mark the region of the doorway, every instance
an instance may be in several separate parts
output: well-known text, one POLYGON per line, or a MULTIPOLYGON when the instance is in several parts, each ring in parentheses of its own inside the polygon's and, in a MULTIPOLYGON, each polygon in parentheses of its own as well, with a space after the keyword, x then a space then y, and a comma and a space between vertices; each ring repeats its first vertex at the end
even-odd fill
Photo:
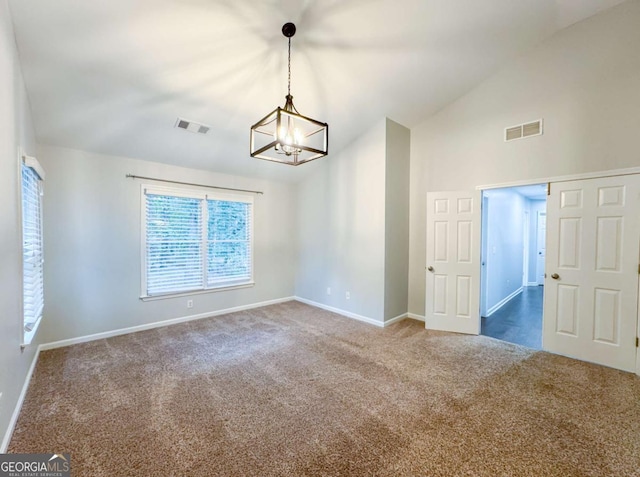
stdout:
MULTIPOLYGON (((522 206, 523 201, 535 199, 521 190, 510 201, 521 206, 519 214, 507 209, 493 215, 499 225, 521 222, 522 226, 502 235, 506 242, 495 246, 495 254, 513 249, 513 234, 522 231, 521 256, 501 263, 508 268, 519 261, 522 265, 521 285, 507 294, 494 305, 491 287, 493 246, 488 235, 496 232, 489 214, 485 219, 488 226, 483 228, 483 190, 488 192, 485 213, 492 213, 491 190, 496 194, 504 191, 488 186, 472 190, 427 192, 426 236, 425 325, 427 329, 476 335, 481 333, 518 343, 517 323, 505 324, 493 319, 517 304, 516 298, 525 299, 531 291, 544 295, 542 325, 543 350, 640 374, 640 353, 638 349, 640 326, 638 298, 640 291, 638 273, 640 233, 640 168, 587 175, 550 179, 544 217, 535 212, 522 206), (537 230, 543 223, 546 230, 545 251, 532 246, 537 230), (545 254, 544 287, 532 288, 538 285, 537 255, 545 254), (490 333, 491 321, 502 325, 503 333, 490 333), (527 236, 530 242, 529 248, 524 246, 527 236)), ((507 271, 498 269, 498 279, 511 285, 519 280, 507 271)), ((544 193, 545 185, 538 185, 540 194, 544 193)), ((539 349, 541 345, 523 343, 539 349)))
POLYGON ((542 328, 546 243, 546 210, 547 184, 523 186, 488 190, 483 191, 482 206, 480 301, 481 334, 535 349, 542 349, 542 328))

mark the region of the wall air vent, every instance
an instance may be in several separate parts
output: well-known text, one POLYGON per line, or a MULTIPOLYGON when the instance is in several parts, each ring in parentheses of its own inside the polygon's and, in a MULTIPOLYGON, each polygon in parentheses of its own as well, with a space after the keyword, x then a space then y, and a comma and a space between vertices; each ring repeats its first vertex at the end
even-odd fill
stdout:
POLYGON ((199 123, 181 118, 178 118, 176 122, 174 127, 182 129, 189 132, 200 134, 207 134, 211 130, 210 126, 199 123))
POLYGON ((539 120, 506 128, 505 127, 504 140, 508 141, 541 135, 543 134, 543 123, 542 119, 539 120))

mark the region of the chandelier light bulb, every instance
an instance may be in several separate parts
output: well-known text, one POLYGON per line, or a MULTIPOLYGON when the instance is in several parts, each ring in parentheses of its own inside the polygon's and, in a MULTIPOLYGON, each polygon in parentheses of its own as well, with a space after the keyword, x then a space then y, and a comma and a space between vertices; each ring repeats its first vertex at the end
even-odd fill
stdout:
POLYGON ((294 143, 297 145, 302 145, 303 141, 303 137, 301 132, 299 128, 294 128, 293 133, 294 143))

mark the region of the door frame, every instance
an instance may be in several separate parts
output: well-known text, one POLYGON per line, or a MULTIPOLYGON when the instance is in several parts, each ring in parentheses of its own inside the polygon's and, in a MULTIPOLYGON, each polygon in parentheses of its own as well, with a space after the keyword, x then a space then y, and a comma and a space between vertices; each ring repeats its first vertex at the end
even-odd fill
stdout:
MULTIPOLYGON (((545 207, 544 212, 540 211, 537 211, 536 216, 536 251, 539 255, 540 244, 539 240, 540 236, 540 219, 543 214, 545 218, 545 237, 544 241, 545 245, 545 253, 543 269, 546 270, 546 246, 547 242, 546 233, 546 228, 547 212, 545 207)), ((538 286, 544 285, 544 276, 546 276, 546 272, 543 272, 543 280, 541 284, 540 279, 539 260, 537 255, 536 257, 536 282, 538 286)))
MULTIPOLYGON (((547 183, 548 187, 553 183, 591 179, 596 179, 619 176, 640 174, 640 167, 633 167, 631 168, 617 169, 575 174, 534 179, 529 179, 499 183, 479 185, 474 188, 482 192, 486 190, 547 183)), ((636 347, 636 367, 635 374, 640 376, 640 348, 636 347)), ((636 336, 640 338, 640 302, 636 319, 636 336)), ((542 321, 544 327, 544 305, 542 321)), ((541 345, 544 351, 544 339, 541 345)), ((640 277, 638 285, 640 288, 640 277)), ((546 194, 549 195, 549 189, 546 194)))
POLYGON ((488 199, 483 192, 481 198, 481 221, 480 228, 481 241, 480 264, 481 268, 480 273, 480 318, 486 316, 487 308, 487 295, 488 291, 487 282, 487 258, 488 252, 487 248, 488 216, 488 199))

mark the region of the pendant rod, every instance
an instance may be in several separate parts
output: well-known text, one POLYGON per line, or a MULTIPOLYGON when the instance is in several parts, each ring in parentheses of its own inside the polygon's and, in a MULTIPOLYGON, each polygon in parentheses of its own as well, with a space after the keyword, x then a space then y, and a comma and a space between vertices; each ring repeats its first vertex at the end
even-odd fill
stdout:
POLYGON ((290 96, 291 76, 291 37, 289 37, 288 40, 288 96, 290 96))

